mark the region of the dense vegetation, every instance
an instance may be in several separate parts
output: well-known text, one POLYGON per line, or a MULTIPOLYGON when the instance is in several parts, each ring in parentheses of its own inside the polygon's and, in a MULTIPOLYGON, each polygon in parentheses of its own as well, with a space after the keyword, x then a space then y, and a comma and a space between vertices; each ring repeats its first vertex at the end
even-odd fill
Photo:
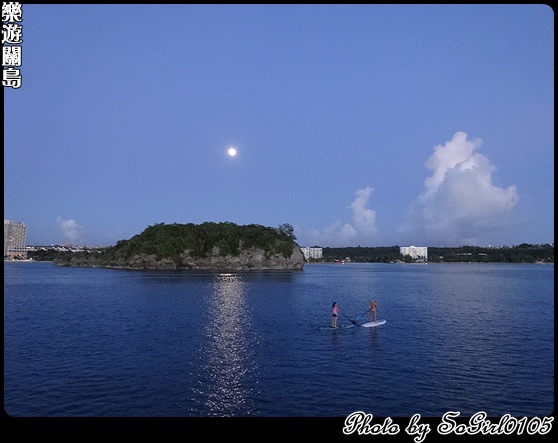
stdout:
POLYGON ((103 253, 109 255, 111 259, 128 258, 142 253, 155 255, 159 258, 172 258, 188 249, 191 257, 204 257, 209 255, 215 247, 219 248, 219 255, 224 256, 230 255, 238 256, 241 249, 259 248, 270 254, 281 254, 285 257, 289 257, 293 252, 296 238, 293 233, 293 228, 287 224, 282 225, 277 229, 254 224, 244 226, 240 226, 230 222, 218 223, 206 222, 199 225, 191 224, 173 224, 167 225, 163 223, 150 226, 140 234, 133 237, 129 240, 118 241, 114 247, 108 249, 103 253))
MULTIPOLYGON (((450 247, 428 247, 428 262, 496 262, 519 263, 532 263, 541 262, 554 263, 554 246, 549 244, 536 245, 524 243, 518 246, 491 248, 472 246, 450 247)), ((399 245, 390 247, 367 247, 323 248, 323 261, 345 260, 348 256, 352 262, 373 262, 390 263, 399 261, 408 262, 415 261, 409 256, 401 256, 399 245)))
POLYGON ((253 247, 264 251, 267 256, 279 254, 290 258, 296 245, 292 225, 284 224, 277 229, 254 224, 244 226, 240 226, 230 222, 219 223, 207 222, 198 225, 192 224, 156 224, 147 228, 141 233, 128 240, 120 240, 114 246, 97 250, 88 250, 81 252, 50 253, 46 251, 38 251, 34 254, 28 252, 28 256, 38 260, 43 259, 55 260, 64 255, 85 256, 93 256, 103 262, 108 262, 118 260, 127 260, 134 256, 144 254, 153 255, 158 259, 170 258, 179 263, 181 254, 188 250, 190 257, 206 257, 213 253, 216 246, 220 256, 238 256, 242 250, 249 249, 253 247))

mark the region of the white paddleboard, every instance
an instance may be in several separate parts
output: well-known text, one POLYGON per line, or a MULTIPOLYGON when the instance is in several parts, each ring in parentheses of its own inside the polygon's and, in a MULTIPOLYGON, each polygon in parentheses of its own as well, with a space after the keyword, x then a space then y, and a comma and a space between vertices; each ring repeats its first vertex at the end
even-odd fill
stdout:
POLYGON ((386 323, 386 320, 379 320, 377 321, 368 322, 360 325, 363 327, 374 327, 382 325, 386 323))

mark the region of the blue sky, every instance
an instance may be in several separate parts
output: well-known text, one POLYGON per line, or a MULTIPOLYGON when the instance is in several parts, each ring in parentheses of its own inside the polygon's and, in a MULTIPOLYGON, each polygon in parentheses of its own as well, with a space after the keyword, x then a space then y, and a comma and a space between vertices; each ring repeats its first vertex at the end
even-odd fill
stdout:
POLYGON ((23 4, 22 85, 20 89, 4 88, 4 218, 27 224, 27 244, 80 243, 90 245, 109 245, 131 237, 156 223, 229 222, 277 227, 289 222, 301 246, 416 246, 505 245, 554 243, 554 15, 547 5, 45 5, 23 4), (237 156, 227 155, 229 146, 237 147, 237 156))

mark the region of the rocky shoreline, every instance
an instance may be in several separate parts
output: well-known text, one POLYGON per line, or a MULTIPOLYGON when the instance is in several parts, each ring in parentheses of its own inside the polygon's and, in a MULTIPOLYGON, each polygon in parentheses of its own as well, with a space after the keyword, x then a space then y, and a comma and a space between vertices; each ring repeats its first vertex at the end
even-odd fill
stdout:
POLYGON ((242 251, 236 256, 230 255, 220 256, 218 248, 214 248, 209 256, 203 257, 191 257, 188 251, 184 251, 179 257, 158 259, 154 254, 137 254, 128 259, 107 260, 93 255, 78 254, 66 255, 53 260, 54 266, 111 268, 113 269, 150 270, 196 269, 205 270, 230 271, 267 270, 302 270, 305 263, 304 255, 298 246, 289 257, 285 257, 281 254, 270 254, 260 249, 252 248, 242 251))

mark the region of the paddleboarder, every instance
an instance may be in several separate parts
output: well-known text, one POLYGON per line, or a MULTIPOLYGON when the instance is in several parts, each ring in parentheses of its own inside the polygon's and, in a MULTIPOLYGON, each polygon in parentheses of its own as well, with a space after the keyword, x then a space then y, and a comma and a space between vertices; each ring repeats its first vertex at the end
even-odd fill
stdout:
POLYGON ((332 307, 332 326, 333 328, 337 328, 337 320, 339 313, 339 307, 335 301, 334 300, 332 307))
POLYGON ((369 305, 370 311, 370 315, 369 317, 370 321, 377 321, 377 309, 379 305, 376 303, 374 299, 372 299, 369 305))

